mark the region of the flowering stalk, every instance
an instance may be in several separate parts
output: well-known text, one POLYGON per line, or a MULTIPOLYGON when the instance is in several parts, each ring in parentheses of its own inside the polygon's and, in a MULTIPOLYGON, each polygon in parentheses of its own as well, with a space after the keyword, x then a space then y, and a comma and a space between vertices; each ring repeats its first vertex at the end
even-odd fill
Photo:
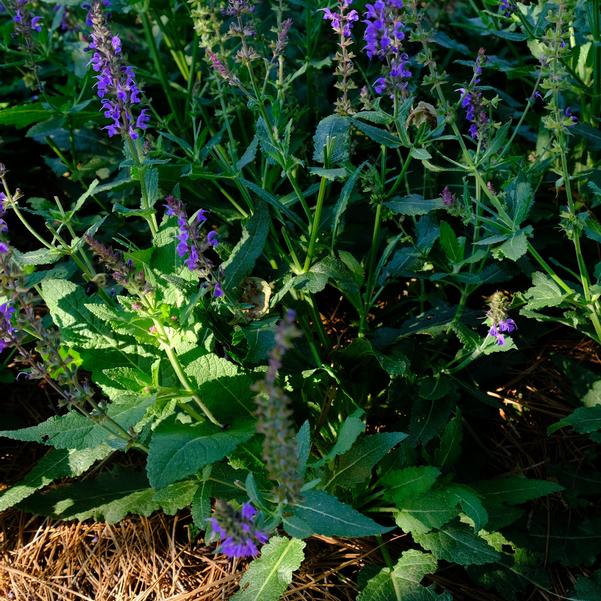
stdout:
POLYGON ((140 130, 144 131, 148 126, 150 118, 147 108, 142 109, 134 120, 133 107, 141 102, 141 93, 136 83, 133 68, 124 64, 122 56, 122 44, 118 35, 113 35, 107 26, 101 0, 94 0, 88 14, 88 23, 92 28, 89 49, 93 50, 93 56, 90 62, 92 69, 96 72, 97 88, 97 94, 101 101, 104 116, 113 121, 101 129, 106 130, 109 137, 119 134, 127 136, 132 140, 138 139, 140 135, 140 130))
POLYGON ((179 227, 177 253, 183 260, 190 271, 195 271, 208 282, 213 289, 213 296, 217 298, 223 296, 223 291, 220 283, 213 274, 214 266, 211 260, 204 254, 211 248, 216 248, 219 242, 216 230, 211 230, 205 235, 201 234, 200 227, 207 221, 206 210, 200 209, 191 223, 188 218, 182 201, 170 195, 165 198, 166 204, 166 216, 176 216, 179 227))
POLYGON ((275 492, 279 501, 290 504, 299 498, 302 481, 299 475, 296 441, 289 398, 276 383, 278 372, 281 367, 284 354, 292 347, 294 339, 301 334, 294 324, 295 314, 291 309, 278 325, 275 337, 275 345, 270 353, 268 370, 264 380, 255 384, 254 388, 258 393, 256 398, 257 410, 257 431, 264 435, 263 456, 270 479, 279 484, 275 492))
POLYGON ((484 107, 482 94, 477 88, 479 83, 483 65, 486 59, 485 50, 481 48, 474 64, 473 78, 467 88, 459 88, 461 106, 465 109, 467 121, 471 124, 468 131, 471 138, 480 142, 484 141, 486 137, 486 127, 489 120, 484 107))
POLYGON ((387 71, 384 76, 378 78, 374 83, 374 90, 378 95, 388 94, 394 99, 398 93, 405 94, 409 79, 413 75, 408 67, 409 57, 403 50, 403 42, 406 36, 405 31, 405 26, 401 19, 403 0, 377 0, 372 4, 366 4, 365 21, 366 27, 364 38, 366 43, 364 50, 369 58, 377 58, 387 63, 387 71))
POLYGON ((264 544, 268 541, 268 536, 256 527, 257 510, 249 503, 244 503, 239 511, 226 502, 217 499, 213 516, 208 520, 212 531, 221 540, 220 551, 229 558, 255 557, 259 553, 258 546, 264 544))
POLYGON ((323 9, 324 13, 324 19, 330 21, 332 28, 339 36, 338 49, 336 53, 335 58, 337 65, 335 72, 337 76, 337 80, 335 87, 342 93, 342 97, 338 97, 335 104, 336 112, 343 115, 350 114, 354 112, 348 95, 350 90, 356 88, 356 84, 352 80, 352 76, 356 71, 353 64, 354 53, 348 49, 352 44, 351 30, 354 23, 359 20, 359 16, 356 10, 346 11, 351 7, 352 0, 338 0, 338 12, 333 12, 328 8, 323 9))

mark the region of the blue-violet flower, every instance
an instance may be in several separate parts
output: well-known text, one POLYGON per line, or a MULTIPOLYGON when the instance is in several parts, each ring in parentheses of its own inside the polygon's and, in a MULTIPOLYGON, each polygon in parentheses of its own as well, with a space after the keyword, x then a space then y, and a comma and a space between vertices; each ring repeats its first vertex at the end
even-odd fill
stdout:
POLYGON ((93 56, 90 62, 92 69, 96 72, 97 88, 97 94, 101 101, 103 115, 112 122, 102 128, 111 137, 118 134, 127 135, 133 140, 139 138, 140 130, 144 131, 148 127, 149 117, 147 110, 143 109, 134 121, 132 107, 141 102, 141 92, 137 85, 133 68, 124 64, 122 56, 122 42, 118 35, 113 35, 106 25, 106 18, 102 9, 103 3, 99 0, 94 0, 90 8, 87 21, 92 27, 91 38, 89 49, 93 51, 93 56))
POLYGON ((231 558, 254 557, 258 554, 258 545, 265 544, 268 540, 268 536, 257 528, 255 524, 257 513, 256 509, 249 503, 244 503, 240 511, 235 510, 229 503, 217 500, 214 515, 209 520, 212 531, 217 535, 221 541, 220 549, 223 554, 231 558))
POLYGON ((0 304, 0 353, 14 342, 14 338, 15 330, 11 319, 16 309, 7 303, 0 304))
POLYGON ((377 94, 382 95, 387 93, 393 96, 395 91, 404 91, 412 74, 408 67, 409 57, 403 50, 403 42, 406 37, 405 26, 401 19, 402 0, 377 0, 372 4, 366 4, 365 21, 366 27, 364 38, 366 44, 364 50, 370 59, 376 57, 388 64, 388 73, 374 81, 374 89, 377 94))
POLYGON ((203 235, 200 228, 207 220, 207 211, 201 208, 197 213, 195 219, 190 223, 183 202, 171 195, 165 198, 166 216, 176 216, 179 230, 177 236, 178 244, 176 248, 178 255, 183 258, 186 265, 191 271, 199 271, 202 277, 211 283, 213 290, 213 296, 217 298, 223 296, 223 291, 221 285, 213 276, 213 263, 205 254, 208 249, 217 247, 219 242, 217 232, 213 230, 209 231, 207 235, 203 235))

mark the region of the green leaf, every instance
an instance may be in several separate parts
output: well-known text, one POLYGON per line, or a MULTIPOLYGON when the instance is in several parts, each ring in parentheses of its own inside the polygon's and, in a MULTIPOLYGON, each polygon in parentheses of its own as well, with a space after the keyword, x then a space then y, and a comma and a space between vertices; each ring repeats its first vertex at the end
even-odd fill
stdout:
POLYGON ((581 407, 577 409, 568 416, 558 422, 549 426, 548 431, 550 434, 562 428, 569 426, 573 427, 579 433, 587 434, 601 430, 601 405, 597 405, 592 407, 581 407))
POLYGON ((446 423, 455 404, 454 399, 456 392, 452 383, 446 378, 441 377, 437 378, 424 378, 420 383, 418 397, 412 405, 409 431, 411 443, 415 445, 427 443, 439 433, 446 423))
POLYGON ((195 493, 191 503, 191 513, 194 524, 197 528, 204 531, 207 526, 207 521, 210 517, 211 511, 212 482, 208 479, 204 479, 199 485, 195 493))
POLYGON ((408 499, 419 496, 430 490, 440 475, 440 470, 435 467, 429 466, 416 466, 392 471, 386 474, 381 480, 383 485, 385 485, 384 498, 392 501, 401 509, 404 502, 408 499))
POLYGON ((107 416, 111 421, 106 420, 101 416, 93 419, 74 410, 62 416, 54 416, 35 426, 11 431, 0 431, 0 436, 14 440, 39 442, 60 449, 85 449, 98 446, 103 443, 115 448, 123 449, 127 446, 128 442, 112 433, 115 427, 110 424, 115 422, 127 431, 135 425, 143 416, 148 406, 154 401, 154 397, 142 397, 132 394, 126 395, 118 402, 110 403, 107 408, 107 416))
POLYGON ((27 104, 20 104, 15 106, 0 110, 0 125, 11 125, 19 128, 23 128, 37 122, 47 120, 51 112, 46 104, 39 102, 27 104))
POLYGON ((445 207, 442 199, 424 199, 424 197, 418 194, 411 194, 404 197, 396 197, 391 200, 384 203, 384 205, 396 214, 406 215, 410 216, 423 215, 437 209, 445 207))
POLYGON ((199 487, 199 480, 193 479, 174 483, 155 492, 153 499, 164 512, 168 515, 174 515, 180 510, 190 506, 199 487))
POLYGON ((251 563, 242 578, 240 584, 240 590, 232 597, 230 601, 278 601, 292 581, 292 575, 300 566, 304 558, 304 550, 306 543, 295 538, 289 539, 282 537, 273 537, 261 550, 261 555, 251 563))
MULTIPOLYGON (((370 579, 364 589, 357 597, 357 601, 421 601, 420 592, 428 592, 420 583, 424 576, 434 573, 437 568, 437 560, 430 554, 424 553, 418 550, 412 549, 403 552, 393 569, 383 568, 377 575, 370 579)), ((436 599, 436 594, 431 597, 422 597, 426 599, 436 599)))
POLYGON ((421 496, 404 500, 400 510, 394 514, 396 523, 404 532, 410 532, 414 535, 427 532, 435 528, 439 528, 457 516, 459 512, 457 507, 458 501, 456 496, 444 490, 432 490, 421 496))
POLYGON ((601 597, 601 570, 598 570, 589 577, 579 576, 576 580, 574 593, 568 596, 573 601, 598 601, 601 597))
POLYGON ((333 475, 328 483, 328 487, 336 485, 349 488, 356 484, 367 481, 371 475, 372 468, 395 446, 407 437, 406 433, 394 432, 390 433, 380 433, 363 437, 356 442, 347 453, 340 457, 333 475))
POLYGON ((350 416, 347 417, 340 428, 335 444, 325 457, 324 460, 328 461, 339 455, 346 453, 352 446, 360 435, 365 429, 365 423, 359 418, 363 414, 363 410, 358 410, 350 416))
POLYGON ((68 477, 75 477, 84 473, 97 461, 108 457, 113 451, 109 446, 103 445, 94 448, 81 450, 69 450, 63 449, 52 450, 39 460, 33 469, 18 483, 0 494, 0 511, 7 509, 31 495, 37 490, 51 483, 56 479, 68 477))
POLYGON ((399 147, 401 143, 398 137, 385 130, 365 123, 353 117, 352 122, 353 126, 355 127, 373 141, 388 148, 395 148, 399 147))
POLYGON ((56 487, 35 495, 20 505, 28 511, 65 520, 80 520, 92 519, 115 523, 132 513, 147 516, 161 507, 154 500, 155 491, 149 485, 144 472, 118 468, 101 474, 94 479, 82 480, 56 487))
POLYGON ((270 223, 269 211, 264 203, 258 202, 255 206, 255 211, 250 219, 243 229, 242 237, 232 252, 230 256, 222 265, 224 271, 223 282, 226 291, 235 289, 242 283, 243 279, 251 273, 258 258, 262 255, 270 223))
POLYGON ((327 163, 341 163, 349 159, 350 137, 350 122, 348 117, 337 115, 330 115, 321 120, 318 125, 313 139, 314 149, 313 160, 325 164, 327 155, 327 163))
POLYGON ((341 189, 339 197, 334 208, 334 215, 332 223, 332 248, 336 240, 339 232, 341 219, 346 210, 353 191, 363 169, 367 164, 367 162, 363 162, 354 170, 341 189))
POLYGON ((514 223, 514 228, 518 229, 527 217, 534 201, 534 194, 531 185, 525 178, 523 174, 520 174, 505 188, 505 200, 508 208, 508 212, 514 223))
POLYGON ((540 272, 535 272, 532 277, 533 286, 527 290, 524 294, 525 299, 527 303, 527 309, 531 310, 535 310, 547 307, 553 307, 561 305, 566 296, 555 282, 548 276, 540 272))
POLYGON ((413 534, 414 541, 431 552, 438 559, 465 566, 474 565, 480 565, 499 561, 502 556, 483 539, 478 536, 470 527, 460 523, 453 523, 437 531, 423 534, 417 533, 413 534))
POLYGON ((544 480, 530 479, 517 476, 507 476, 491 480, 479 482, 473 486, 476 491, 483 496, 486 502, 495 503, 504 503, 510 505, 516 505, 563 490, 563 487, 556 483, 544 480))
MULTIPOLYGON (((232 421, 243 415, 253 416, 255 394, 250 387, 256 378, 249 373, 242 371, 233 363, 212 353, 208 353, 194 359, 185 368, 185 372, 195 384, 194 388, 204 402, 221 421, 232 421)), ((184 357, 181 362, 185 364, 184 357)))
POLYGON ((160 489, 178 480, 198 473, 200 469, 223 458, 235 450, 242 443, 251 438, 254 433, 254 428, 250 425, 241 427, 237 430, 233 428, 225 432, 216 430, 215 426, 207 424, 193 426, 179 423, 163 423, 154 432, 150 442, 147 463, 147 472, 150 484, 154 488, 160 489))
POLYGON ((464 260, 465 252, 465 237, 458 238, 449 224, 444 221, 440 221, 440 243, 442 248, 450 263, 453 264, 459 263, 464 260))
POLYGON ((461 444, 463 436, 462 423, 462 416, 460 411, 457 407, 455 417, 448 422, 440 438, 440 444, 434 455, 434 463, 438 465, 442 468, 449 468, 455 464, 461 453, 461 444))
POLYGON ((393 529, 382 526, 331 495, 319 490, 310 490, 303 493, 302 499, 290 507, 295 511, 292 516, 283 518, 284 527, 287 533, 294 537, 305 538, 314 534, 320 534, 328 536, 340 536, 353 537, 370 536, 387 532, 393 529))
POLYGON ((453 495, 457 498, 462 509, 466 516, 470 518, 474 524, 474 529, 477 533, 485 526, 488 521, 488 514, 480 498, 473 489, 467 486, 457 484, 453 484, 447 489, 449 493, 453 495))
POLYGON ((498 247, 496 248, 494 252, 503 256, 513 261, 516 261, 526 254, 528 249, 528 232, 524 229, 514 233, 511 237, 498 247))

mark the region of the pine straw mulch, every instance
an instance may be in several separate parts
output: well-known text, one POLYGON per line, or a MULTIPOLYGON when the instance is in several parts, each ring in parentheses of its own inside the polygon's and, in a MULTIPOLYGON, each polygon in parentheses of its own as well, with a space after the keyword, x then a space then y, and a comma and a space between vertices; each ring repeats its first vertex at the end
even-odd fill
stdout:
MULTIPOLYGON (((247 562, 238 562, 215 554, 212 548, 194 544, 189 538, 186 517, 157 514, 149 518, 135 517, 113 525, 101 523, 54 523, 49 519, 33 518, 21 512, 7 512, 0 522, 0 599, 20 601, 207 601, 228 600, 235 593, 247 562)), ((284 598, 288 601, 349 601, 356 598, 355 572, 367 562, 382 561, 378 554, 371 560, 377 548, 373 542, 336 540, 322 537, 309 540, 305 552, 306 558, 284 598)))
MULTIPOLYGON (((231 561, 190 537, 190 514, 183 513, 173 517, 157 514, 149 518, 133 517, 113 525, 101 523, 62 523, 12 510, 0 515, 0 600, 25 601, 226 601, 235 593, 248 562, 231 561)), ((503 402, 500 417, 489 424, 491 430, 468 427, 468 435, 479 441, 490 465, 491 474, 520 473, 533 478, 547 478, 545 466, 558 460, 573 465, 575 472, 592 442, 568 429, 547 436, 547 427, 573 411, 569 378, 558 369, 551 359, 554 354, 565 355, 597 370, 601 365, 598 348, 591 342, 568 341, 561 337, 532 353, 529 365, 519 365, 500 387, 487 393, 503 402)), ((364 566, 385 564, 376 541, 372 539, 349 540, 315 537, 306 542, 305 560, 284 597, 285 601, 350 601, 358 596, 357 575, 364 566)), ((452 592, 457 601, 500 601, 501 597, 493 592, 475 588, 459 567, 442 564, 437 574, 426 581, 433 582, 452 592)), ((581 570, 572 570, 548 565, 554 594, 534 589, 522 601, 549 601, 560 595, 567 596, 581 570)), ((10 461, 3 457, 3 471, 26 472, 34 459, 30 445, 10 449, 14 454, 10 461)), ((410 537, 398 535, 387 541, 392 558, 412 546, 410 537)), ((549 507, 549 514, 563 510, 556 498, 549 507)), ((6 480, 15 481, 18 475, 14 473, 6 480)))

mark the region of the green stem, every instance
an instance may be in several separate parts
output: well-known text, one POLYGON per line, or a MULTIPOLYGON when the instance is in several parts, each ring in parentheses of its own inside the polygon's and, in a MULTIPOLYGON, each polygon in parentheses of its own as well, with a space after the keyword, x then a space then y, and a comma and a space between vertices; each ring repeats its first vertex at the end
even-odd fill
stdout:
POLYGON ((592 123, 596 126, 596 121, 599 117, 601 102, 601 20, 600 16, 601 10, 601 0, 592 0, 591 5, 591 29, 593 41, 593 47, 594 51, 593 58, 593 75, 594 79, 593 96, 591 105, 592 117, 592 123))
POLYGON ((166 332, 161 323, 153 318, 153 324, 163 340, 163 348, 172 367, 179 381, 185 389, 186 393, 190 395, 207 418, 214 424, 221 428, 224 427, 215 417, 200 397, 198 393, 194 391, 193 387, 190 382, 182 367, 178 357, 172 347, 166 332))
POLYGON ((311 264, 314 254, 320 225, 321 215, 327 187, 327 179, 322 176, 320 184, 317 201, 313 217, 313 220, 311 228, 310 239, 306 257, 304 264, 303 271, 306 272, 310 269, 311 264))
POLYGON ((142 21, 144 31, 147 42, 155 68, 161 82, 163 90, 165 94, 172 113, 175 117, 178 126, 182 131, 183 127, 177 106, 171 94, 170 87, 170 83, 167 77, 163 63, 160 58, 158 50, 152 32, 152 28, 148 14, 148 4, 146 3, 145 7, 141 10, 139 14, 142 21))
POLYGON ((366 288, 364 309, 360 318, 359 333, 359 337, 364 334, 367 324, 367 317, 371 308, 373 299, 372 298, 374 286, 375 272, 375 265, 378 243, 380 232, 382 212, 382 202, 379 202, 377 206, 372 235, 372 239, 368 262, 368 279, 366 288))

